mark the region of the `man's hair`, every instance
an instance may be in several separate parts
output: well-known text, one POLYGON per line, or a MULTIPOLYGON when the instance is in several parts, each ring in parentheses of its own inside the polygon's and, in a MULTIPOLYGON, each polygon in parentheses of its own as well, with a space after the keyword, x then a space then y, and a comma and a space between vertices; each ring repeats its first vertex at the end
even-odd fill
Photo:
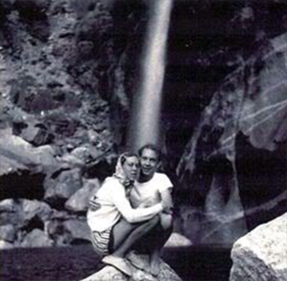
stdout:
POLYGON ((161 151, 158 146, 155 145, 151 143, 147 143, 149 144, 146 144, 139 149, 138 151, 138 155, 141 156, 142 156, 142 154, 144 150, 145 149, 149 149, 154 151, 157 155, 157 160, 160 161, 162 153, 161 152, 161 151))

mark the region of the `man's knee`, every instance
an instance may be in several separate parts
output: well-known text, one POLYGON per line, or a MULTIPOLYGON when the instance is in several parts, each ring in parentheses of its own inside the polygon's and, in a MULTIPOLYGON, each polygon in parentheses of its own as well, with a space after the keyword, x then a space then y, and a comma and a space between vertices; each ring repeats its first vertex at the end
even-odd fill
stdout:
POLYGON ((173 219, 172 215, 168 214, 161 214, 160 217, 160 221, 161 227, 162 227, 164 231, 172 230, 173 226, 173 219))

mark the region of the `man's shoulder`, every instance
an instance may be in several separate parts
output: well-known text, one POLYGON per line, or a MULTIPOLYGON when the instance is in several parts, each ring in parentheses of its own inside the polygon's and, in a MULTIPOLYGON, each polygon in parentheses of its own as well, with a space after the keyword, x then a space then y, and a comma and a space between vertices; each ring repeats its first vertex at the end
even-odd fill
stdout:
POLYGON ((159 189, 172 188, 173 186, 172 182, 171 181, 168 176, 164 173, 162 173, 158 172, 154 174, 155 178, 154 182, 158 183, 159 189))
POLYGON ((164 173, 159 172, 155 172, 154 177, 153 175, 153 179, 169 179, 168 176, 164 173))

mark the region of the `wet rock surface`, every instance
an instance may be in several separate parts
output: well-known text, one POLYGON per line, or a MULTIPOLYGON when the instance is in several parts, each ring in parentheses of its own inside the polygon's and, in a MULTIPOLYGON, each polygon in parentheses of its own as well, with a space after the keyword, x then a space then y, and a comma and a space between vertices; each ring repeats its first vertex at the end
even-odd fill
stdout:
POLYGON ((231 281, 248 280, 278 280, 282 281, 287 280, 287 234, 286 230, 287 224, 287 212, 285 214, 265 224, 263 224, 257 227, 252 231, 235 242, 232 249, 231 255, 233 262, 229 280, 231 281))
MULTIPOLYGON (((131 265, 132 271, 132 276, 128 277, 128 276, 124 274, 114 267, 108 265, 99 271, 86 278, 80 281, 101 281, 99 280, 106 281, 110 280, 133 281, 138 281, 142 280, 147 281, 157 281, 155 280, 163 281, 167 280, 172 281, 180 281, 182 280, 175 272, 171 267, 162 260, 161 261, 159 267, 159 275, 155 276, 143 270, 140 270, 131 265)), ((145 265, 146 270, 149 266, 148 261, 148 257, 144 255, 139 255, 139 257, 145 265)))

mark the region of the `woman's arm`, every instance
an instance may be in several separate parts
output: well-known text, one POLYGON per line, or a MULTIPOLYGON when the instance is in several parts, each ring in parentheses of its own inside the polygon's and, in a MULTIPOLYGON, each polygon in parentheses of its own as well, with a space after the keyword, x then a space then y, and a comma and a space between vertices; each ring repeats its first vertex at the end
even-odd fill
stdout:
POLYGON ((148 220, 152 218, 156 215, 163 211, 163 204, 159 203, 147 208, 141 208, 133 209, 130 204, 129 200, 128 200, 123 192, 115 194, 114 193, 113 199, 114 203, 121 214, 129 223, 133 223, 140 222, 148 220))

